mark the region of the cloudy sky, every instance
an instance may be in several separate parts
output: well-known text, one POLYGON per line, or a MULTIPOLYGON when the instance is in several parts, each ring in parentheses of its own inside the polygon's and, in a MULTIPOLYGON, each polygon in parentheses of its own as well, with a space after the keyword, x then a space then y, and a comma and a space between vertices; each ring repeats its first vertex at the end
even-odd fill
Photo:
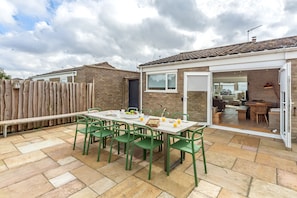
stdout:
POLYGON ((0 0, 0 68, 13 77, 26 78, 31 76, 65 68, 73 67, 107 61, 112 65, 120 69, 136 71, 139 64, 166 57, 185 51, 196 50, 218 46, 244 42, 248 40, 247 31, 252 28, 259 27, 249 32, 249 37, 256 36, 258 41, 297 35, 297 4, 295 0, 167 0, 0 0))

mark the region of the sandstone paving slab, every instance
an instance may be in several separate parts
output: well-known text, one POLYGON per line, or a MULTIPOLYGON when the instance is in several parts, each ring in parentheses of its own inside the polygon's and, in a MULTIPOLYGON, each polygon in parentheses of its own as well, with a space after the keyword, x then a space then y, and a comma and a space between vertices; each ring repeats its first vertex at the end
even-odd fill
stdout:
POLYGON ((276 168, 261 164, 249 161, 248 160, 238 159, 232 169, 234 171, 247 175, 272 183, 276 183, 276 168))
POLYGON ((162 192, 157 198, 173 198, 175 197, 166 192, 162 192))
MULTIPOLYGON (((94 183, 88 186, 93 190, 98 194, 101 195, 107 191, 111 189, 115 186, 116 186, 116 183, 110 179, 106 177, 104 177, 99 180, 98 180, 94 183)), ((121 194, 121 193, 120 191, 117 195, 121 194)), ((114 196, 109 196, 112 197, 116 197, 114 196)), ((131 184, 130 188, 132 186, 131 184)))
POLYGON ((292 190, 285 187, 284 187, 257 179, 253 179, 250 190, 249 195, 250 198, 257 198, 261 197, 262 198, 290 198, 297 197, 297 191, 292 190))
POLYGON ((0 160, 0 172, 4 171, 8 169, 3 160, 0 160))
POLYGON ((280 169, 279 168, 277 176, 278 180, 278 184, 285 187, 289 188, 296 191, 297 193, 297 174, 295 173, 288 172, 280 169))
POLYGON ((67 173, 64 173, 49 180, 52 185, 57 188, 72 181, 76 179, 76 177, 70 173, 69 172, 65 172, 67 173))
POLYGON ((224 144, 216 143, 215 144, 211 146, 208 150, 208 151, 212 151, 215 152, 220 153, 231 156, 238 158, 246 159, 247 160, 254 161, 254 160, 256 156, 256 152, 248 151, 249 150, 244 150, 240 148, 229 146, 224 144))
MULTIPOLYGON (((206 161, 209 163, 216 165, 220 167, 227 168, 231 169, 233 166, 237 158, 233 156, 228 155, 221 153, 211 151, 207 151, 206 154, 206 161)), ((198 159, 203 160, 202 156, 198 159)))
POLYGON ((38 151, 32 151, 34 152, 27 153, 20 155, 4 159, 4 161, 6 164, 8 168, 12 168, 26 164, 40 160, 47 157, 42 151, 36 150, 38 151))
POLYGON ((77 159, 71 156, 66 156, 66 157, 61 159, 56 162, 60 164, 58 165, 64 165, 68 164, 77 160, 77 159))
POLYGON ((283 142, 283 140, 268 138, 261 138, 261 140, 259 146, 259 147, 266 146, 272 148, 278 149, 285 150, 285 146, 283 142))
MULTIPOLYGON (((71 173, 75 176, 81 181, 87 185, 93 184, 94 183, 98 180, 102 179, 104 176, 102 174, 95 170, 89 167, 84 165, 85 166, 82 166, 72 170, 71 173)), ((117 171, 115 170, 110 170, 113 171, 117 171)))
POLYGON ((39 174, 19 182, 8 186, 4 188, 0 189, 0 196, 1 198, 8 197, 35 197, 39 196, 53 189, 53 187, 43 175, 39 174))
POLYGON ((223 133, 216 131, 210 134, 204 134, 204 139, 207 141, 214 143, 214 142, 224 144, 228 144, 231 140, 233 138, 234 134, 230 133, 223 133))
POLYGON ((220 192, 217 198, 246 198, 246 196, 243 196, 232 191, 225 189, 224 187, 220 192))
POLYGON ((6 171, 2 172, 0 172, 0 188, 2 188, 21 181, 31 177, 38 174, 42 173, 47 170, 54 168, 58 166, 56 162, 49 158, 45 158, 38 161, 23 165, 23 166, 10 169, 6 171))
MULTIPOLYGON (((73 148, 72 145, 66 143, 62 143, 64 144, 61 144, 46 148, 45 148, 41 150, 53 159, 57 161, 71 156, 74 152, 72 148, 73 148)), ((81 156, 81 151, 80 154, 81 156)))
POLYGON ((26 153, 42 149, 49 147, 55 146, 61 144, 65 143, 64 142, 63 140, 56 138, 54 139, 50 139, 38 142, 23 146, 18 147, 18 148, 22 153, 26 153))
POLYGON ((2 160, 8 158, 9 158, 20 155, 21 154, 18 150, 16 151, 15 151, 3 154, 0 154, 0 160, 2 160))
POLYGON ((278 157, 285 159, 296 161, 297 161, 297 152, 285 150, 285 148, 281 149, 280 148, 276 148, 264 145, 260 145, 262 146, 259 146, 259 153, 263 153, 278 157))
POLYGON ((83 162, 87 165, 91 167, 92 168, 97 169, 104 166, 108 164, 108 160, 109 152, 104 150, 101 150, 100 160, 101 161, 97 162, 97 149, 99 148, 93 148, 89 150, 89 154, 87 155, 82 155, 82 150, 80 149, 76 149, 72 154, 75 158, 83 162))
POLYGON ((97 198, 98 196, 98 194, 88 187, 87 187, 85 188, 84 188, 81 190, 75 193, 68 197, 71 198, 97 198))
POLYGON ((234 135, 231 140, 230 143, 239 144, 239 145, 251 147, 258 148, 260 141, 260 139, 259 138, 245 135, 234 135))
MULTIPOLYGON (((198 179, 199 178, 213 184, 223 188, 225 188, 239 194, 243 196, 247 196, 247 193, 249 188, 250 180, 251 182, 251 177, 234 171, 232 170, 220 167, 207 163, 207 169, 208 173, 206 174, 204 173, 204 169, 203 162, 199 160, 196 161, 198 179)), ((193 166, 191 166, 187 169, 186 173, 191 174, 189 175, 194 175, 193 170, 193 166)))
POLYGON ((22 135, 19 135, 15 133, 11 134, 7 134, 9 135, 5 138, 2 138, 1 136, 0 141, 0 145, 10 143, 14 143, 16 141, 22 140, 24 139, 22 135))
POLYGON ((133 176, 131 176, 117 185, 105 191, 100 197, 104 198, 117 197, 120 195, 122 197, 157 197, 163 192, 159 188, 148 183, 144 181, 143 180, 133 176))
POLYGON ((31 130, 30 133, 24 132, 20 134, 26 139, 37 137, 41 137, 42 135, 46 135, 47 133, 45 130, 41 129, 34 129, 36 130, 31 130))
POLYGON ((190 194, 190 193, 193 189, 195 186, 194 181, 194 177, 184 172, 185 168, 180 168, 180 166, 184 166, 184 165, 188 167, 189 166, 185 164, 181 164, 176 168, 170 171, 170 175, 168 177, 164 169, 164 163, 163 158, 160 158, 160 160, 154 161, 152 167, 152 169, 151 180, 148 180, 148 165, 136 172, 134 175, 135 176, 148 183, 159 188, 160 189, 167 192, 175 197, 185 197, 190 194))
POLYGON ((73 194, 80 191, 81 189, 85 188, 85 185, 83 183, 76 179, 66 184, 52 190, 40 196, 40 198, 54 198, 52 197, 60 198, 60 197, 64 198, 68 197, 73 194))
POLYGON ((284 170, 294 173, 297 173, 297 170, 296 161, 289 160, 278 157, 271 155, 262 153, 258 153, 256 158, 256 162, 259 163, 269 166, 284 170))
POLYGON ((0 146, 0 155, 1 155, 13 152, 18 151, 14 145, 15 144, 13 144, 9 142, 4 142, 6 143, 1 143, 0 146))
POLYGON ((132 175, 138 171, 143 167, 138 164, 133 165, 133 166, 132 170, 125 170, 125 158, 119 158, 119 159, 108 164, 107 165, 97 169, 99 172, 117 183, 119 183, 132 175))
POLYGON ((77 161, 74 161, 70 163, 63 165, 64 166, 59 166, 55 168, 50 169, 44 172, 44 175, 49 179, 51 179, 58 176, 70 171, 79 167, 83 166, 84 165, 81 161, 75 160, 77 161))
POLYGON ((26 138, 25 140, 25 138, 18 141, 15 141, 14 144, 17 148, 20 147, 27 146, 25 145, 30 145, 30 144, 39 142, 44 141, 44 139, 40 137, 36 136, 34 137, 26 138))
POLYGON ((199 183, 198 187, 197 187, 193 190, 191 194, 195 195, 195 192, 199 192, 210 197, 217 197, 221 189, 221 187, 215 185, 203 180, 200 180, 199 183))

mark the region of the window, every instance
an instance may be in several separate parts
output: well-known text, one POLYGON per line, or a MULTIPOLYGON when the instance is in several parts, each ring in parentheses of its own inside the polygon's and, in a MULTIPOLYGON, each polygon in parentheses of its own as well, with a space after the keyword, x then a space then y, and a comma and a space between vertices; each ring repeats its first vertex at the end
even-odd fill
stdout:
POLYGON ((176 91, 176 84, 177 82, 176 73, 155 73, 151 74, 147 74, 147 90, 150 91, 176 91))

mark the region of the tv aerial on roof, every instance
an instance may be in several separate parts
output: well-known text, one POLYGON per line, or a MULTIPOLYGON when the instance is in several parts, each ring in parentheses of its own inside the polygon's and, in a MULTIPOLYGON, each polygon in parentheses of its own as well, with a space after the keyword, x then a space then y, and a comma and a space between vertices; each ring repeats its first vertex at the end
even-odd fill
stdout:
POLYGON ((249 33, 254 30, 262 26, 263 25, 258 25, 258 26, 251 28, 248 30, 247 31, 247 41, 249 41, 249 33))

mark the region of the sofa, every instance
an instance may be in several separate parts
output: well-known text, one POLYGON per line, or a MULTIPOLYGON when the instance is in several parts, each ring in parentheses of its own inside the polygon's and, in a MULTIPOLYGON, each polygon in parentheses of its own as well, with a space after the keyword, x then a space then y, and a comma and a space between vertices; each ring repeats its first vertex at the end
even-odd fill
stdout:
POLYGON ((215 96, 213 99, 213 107, 217 107, 218 111, 220 112, 224 111, 226 104, 224 100, 219 98, 220 97, 215 96))

